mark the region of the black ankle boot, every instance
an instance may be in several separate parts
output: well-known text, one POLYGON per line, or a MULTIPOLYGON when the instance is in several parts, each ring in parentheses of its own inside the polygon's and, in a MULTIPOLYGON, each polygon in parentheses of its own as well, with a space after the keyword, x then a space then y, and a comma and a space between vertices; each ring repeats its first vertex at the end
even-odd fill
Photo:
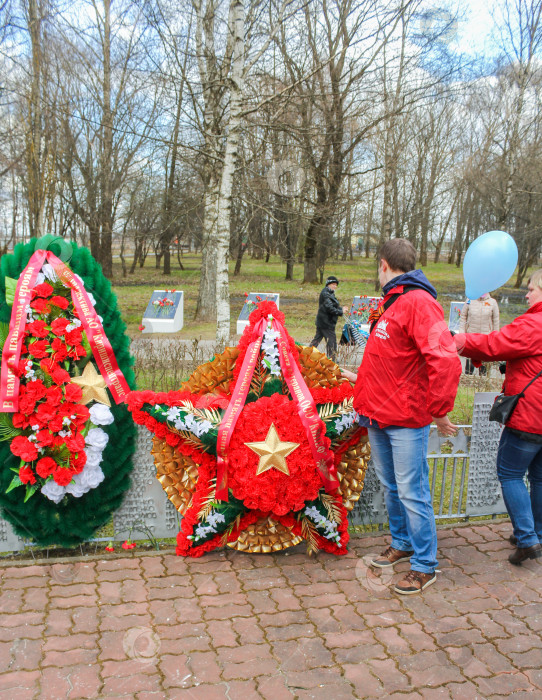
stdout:
POLYGON ((509 557, 509 562, 515 565, 520 565, 524 561, 528 559, 535 559, 542 558, 542 545, 539 543, 526 548, 522 548, 518 547, 509 557))

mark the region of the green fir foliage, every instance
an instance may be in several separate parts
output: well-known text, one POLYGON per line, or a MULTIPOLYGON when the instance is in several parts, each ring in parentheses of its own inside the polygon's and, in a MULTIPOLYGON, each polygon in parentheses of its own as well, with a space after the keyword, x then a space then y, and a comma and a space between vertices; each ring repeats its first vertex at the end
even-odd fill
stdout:
MULTIPOLYGON (((8 442, 0 442, 0 505, 3 517, 10 522, 18 535, 41 546, 56 545, 71 547, 91 539, 97 530, 110 520, 112 514, 120 505, 129 486, 133 454, 135 449, 136 427, 125 405, 112 403, 111 410, 115 419, 112 425, 102 427, 109 435, 109 441, 104 453, 101 465, 106 479, 96 488, 78 498, 68 495, 57 505, 37 492, 29 503, 24 503, 18 488, 6 493, 14 477, 10 467, 14 466, 8 442)), ((62 247, 57 243, 49 243, 49 248, 84 280, 86 290, 94 295, 96 302, 96 312, 103 317, 104 330, 112 346, 118 363, 131 389, 135 389, 135 380, 129 348, 130 343, 110 283, 103 274, 100 266, 91 255, 89 250, 61 240, 62 247)), ((10 323, 11 307, 6 301, 6 277, 17 279, 36 249, 46 247, 42 240, 32 239, 29 243, 17 245, 12 255, 3 255, 0 261, 0 323, 10 323)))

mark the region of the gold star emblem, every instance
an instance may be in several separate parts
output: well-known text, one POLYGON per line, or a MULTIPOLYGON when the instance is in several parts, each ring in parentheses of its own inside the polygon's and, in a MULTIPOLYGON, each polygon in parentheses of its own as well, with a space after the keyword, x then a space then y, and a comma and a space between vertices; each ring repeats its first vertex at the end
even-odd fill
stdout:
POLYGON ((290 475, 285 458, 299 446, 299 443, 285 442, 281 441, 274 424, 271 424, 265 440, 261 442, 244 443, 248 448, 260 456, 259 462, 256 475, 260 475, 270 469, 275 468, 286 475, 290 475))
POLYGON ((89 361, 85 366, 82 375, 71 379, 71 383, 79 385, 83 391, 80 403, 87 404, 92 400, 110 406, 111 404, 105 388, 106 384, 104 379, 96 370, 93 363, 89 361))

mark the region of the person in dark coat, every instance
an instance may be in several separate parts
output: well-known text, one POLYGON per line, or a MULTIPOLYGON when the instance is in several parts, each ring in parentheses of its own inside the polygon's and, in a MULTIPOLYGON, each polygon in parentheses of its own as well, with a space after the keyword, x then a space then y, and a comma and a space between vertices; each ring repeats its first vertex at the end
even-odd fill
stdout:
POLYGON ((316 319, 316 335, 309 345, 317 347, 324 337, 326 340, 326 350, 327 354, 331 359, 335 360, 337 348, 337 342, 335 330, 338 318, 349 309, 345 306, 342 308, 335 296, 335 291, 340 281, 334 276, 331 275, 326 279, 325 288, 320 292, 318 313, 316 319))

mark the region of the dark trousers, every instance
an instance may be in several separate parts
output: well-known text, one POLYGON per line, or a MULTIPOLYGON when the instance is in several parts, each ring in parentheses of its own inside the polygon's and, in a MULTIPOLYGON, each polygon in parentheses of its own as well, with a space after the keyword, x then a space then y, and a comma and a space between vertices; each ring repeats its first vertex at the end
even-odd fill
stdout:
POLYGON ((526 548, 534 545, 542 540, 542 444, 526 441, 505 428, 502 433, 497 455, 497 473, 501 486, 505 504, 514 528, 514 535, 518 538, 517 547, 526 548), (526 472, 530 483, 530 494, 524 482, 526 472))
POLYGON ((330 359, 335 360, 337 349, 337 342, 335 329, 324 329, 317 326, 316 331, 316 335, 309 345, 317 347, 324 337, 326 340, 326 353, 330 359))
MULTIPOLYGON (((471 374, 473 374, 475 369, 476 369, 472 363, 470 358, 467 358, 466 361, 465 370, 465 374, 473 375, 471 374)), ((486 369, 485 365, 482 364, 482 365, 479 369, 480 376, 485 376, 486 374, 486 369)))

